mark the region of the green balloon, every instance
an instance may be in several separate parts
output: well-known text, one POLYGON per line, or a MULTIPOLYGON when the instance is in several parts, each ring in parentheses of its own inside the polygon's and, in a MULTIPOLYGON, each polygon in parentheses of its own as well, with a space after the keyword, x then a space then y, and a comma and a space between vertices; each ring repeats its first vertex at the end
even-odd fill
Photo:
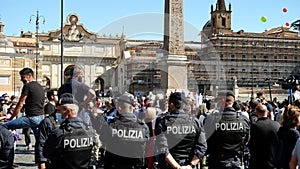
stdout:
POLYGON ((266 16, 262 16, 261 19, 262 22, 266 22, 267 21, 267 17, 266 16))

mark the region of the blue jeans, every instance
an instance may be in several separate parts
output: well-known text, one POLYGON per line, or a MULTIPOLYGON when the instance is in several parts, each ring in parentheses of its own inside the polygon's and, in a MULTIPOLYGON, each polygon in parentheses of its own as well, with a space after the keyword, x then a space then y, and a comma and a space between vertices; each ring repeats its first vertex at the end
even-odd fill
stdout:
POLYGON ((36 139, 37 139, 38 127, 40 123, 44 118, 44 115, 41 115, 37 116, 32 116, 30 117, 26 116, 20 117, 8 122, 3 123, 2 126, 8 129, 13 129, 28 128, 30 127, 33 131, 35 138, 36 139))

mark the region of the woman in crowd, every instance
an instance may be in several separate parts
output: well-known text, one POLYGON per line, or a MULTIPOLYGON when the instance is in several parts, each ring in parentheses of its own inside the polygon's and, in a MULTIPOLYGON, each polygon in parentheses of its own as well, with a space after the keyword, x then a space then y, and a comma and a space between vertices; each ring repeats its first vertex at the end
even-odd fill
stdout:
POLYGON ((285 109, 285 110, 282 116, 282 125, 279 130, 277 134, 280 142, 280 144, 278 147, 278 152, 275 154, 278 156, 275 160, 277 163, 277 168, 284 169, 289 169, 289 162, 291 158, 292 152, 297 140, 298 139, 300 135, 296 128, 300 123, 300 113, 299 109, 292 106, 285 109))

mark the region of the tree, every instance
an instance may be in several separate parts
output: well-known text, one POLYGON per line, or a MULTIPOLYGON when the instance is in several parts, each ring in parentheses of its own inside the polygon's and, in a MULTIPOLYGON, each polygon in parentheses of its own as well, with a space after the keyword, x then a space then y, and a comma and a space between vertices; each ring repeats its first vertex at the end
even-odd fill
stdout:
POLYGON ((291 24, 291 28, 293 28, 295 30, 300 31, 300 19, 295 21, 291 24))

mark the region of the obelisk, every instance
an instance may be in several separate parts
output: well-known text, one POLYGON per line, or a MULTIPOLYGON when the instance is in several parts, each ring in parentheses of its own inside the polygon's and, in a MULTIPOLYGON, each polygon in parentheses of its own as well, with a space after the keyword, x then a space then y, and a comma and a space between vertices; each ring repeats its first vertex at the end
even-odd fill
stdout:
POLYGON ((166 90, 168 94, 171 91, 187 91, 187 57, 185 56, 184 43, 184 28, 183 5, 183 0, 165 0, 164 26, 164 43, 163 52, 159 58, 159 64, 161 76, 161 89, 166 90))

